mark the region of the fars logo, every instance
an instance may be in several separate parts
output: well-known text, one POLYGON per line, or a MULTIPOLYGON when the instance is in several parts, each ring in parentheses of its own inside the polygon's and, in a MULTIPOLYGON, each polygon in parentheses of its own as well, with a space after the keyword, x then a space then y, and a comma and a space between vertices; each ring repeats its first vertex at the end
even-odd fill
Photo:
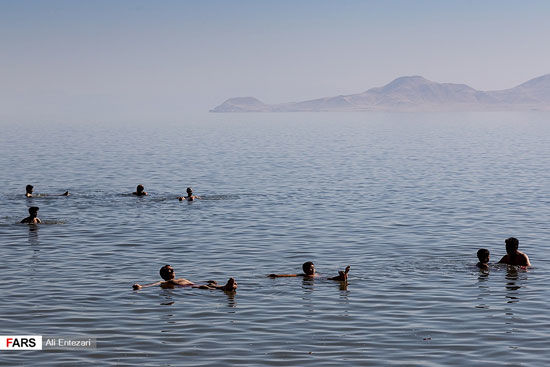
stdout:
POLYGON ((4 335, 0 337, 0 350, 42 350, 42 336, 32 336, 10 335, 8 336, 4 335))

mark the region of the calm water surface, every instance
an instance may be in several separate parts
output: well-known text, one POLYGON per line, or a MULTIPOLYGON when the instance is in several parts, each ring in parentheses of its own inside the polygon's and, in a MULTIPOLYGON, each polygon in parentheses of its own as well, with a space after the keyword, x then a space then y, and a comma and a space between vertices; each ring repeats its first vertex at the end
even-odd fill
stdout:
POLYGON ((416 366, 469 365, 544 366, 550 361, 549 255, 550 223, 550 115, 537 113, 405 114, 294 114, 208 114, 186 118, 176 123, 39 123, 32 125, 3 120, 0 136, 0 296, 0 334, 80 335, 98 338, 98 350, 73 352, 1 352, 1 365, 61 365, 264 366, 405 365, 416 366), (235 294, 197 289, 147 289, 131 291, 132 283, 158 280, 158 269, 166 263, 175 267, 176 275, 198 282, 236 277, 240 287, 235 294), (527 271, 497 266, 483 274, 475 269, 477 248, 489 247, 493 263, 504 254, 504 238, 515 235, 535 266, 527 271), (321 274, 331 275, 351 264, 349 285, 319 279, 265 278, 271 272, 298 272, 306 260, 312 260, 321 274), (30 206, 39 206, 43 225, 31 226, 18 224, 30 206), (24 198, 24 186, 32 183, 37 193, 73 192, 73 196, 24 198), (189 203, 176 200, 190 185, 203 200, 189 203), (142 183, 151 196, 141 198, 125 195, 142 183))

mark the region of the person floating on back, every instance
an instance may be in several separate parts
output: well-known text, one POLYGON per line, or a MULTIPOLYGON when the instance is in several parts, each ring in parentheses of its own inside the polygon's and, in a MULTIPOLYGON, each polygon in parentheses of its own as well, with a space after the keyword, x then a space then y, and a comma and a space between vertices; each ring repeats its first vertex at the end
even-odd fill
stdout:
POLYGON ((43 222, 37 217, 38 210, 39 212, 39 207, 37 207, 33 206, 28 209, 29 213, 29 217, 24 218, 20 223, 33 224, 39 224, 43 222))
POLYGON ((159 273, 163 280, 158 282, 142 285, 137 283, 132 286, 133 290, 138 290, 145 287, 158 286, 164 288, 187 287, 203 289, 218 289, 231 292, 236 290, 238 285, 234 278, 230 278, 224 286, 220 286, 214 281, 208 281, 207 284, 200 285, 183 278, 176 279, 174 269, 169 265, 165 265, 160 269, 159 273))
MULTIPOLYGON (((267 276, 271 278, 284 277, 297 277, 314 278, 320 276, 316 273, 314 264, 309 261, 302 264, 303 274, 270 274, 267 276)), ((347 281, 350 268, 349 264, 344 271, 340 271, 338 276, 326 278, 329 280, 343 281, 347 281)))
POLYGON ((187 194, 187 196, 184 196, 178 197, 179 202, 180 201, 193 201, 196 199, 202 199, 198 196, 193 195, 193 193, 192 188, 188 187, 186 190, 187 194))
POLYGON ((489 268, 489 261, 490 253, 488 249, 486 249, 482 248, 477 251, 477 256, 479 260, 479 261, 476 265, 479 269, 484 270, 488 270, 489 268))
MULTIPOLYGON (((29 185, 26 185, 26 191, 25 196, 28 198, 33 197, 33 185, 29 185)), ((69 191, 67 191, 62 194, 56 195, 53 196, 68 196, 70 195, 69 191)), ((50 196, 47 194, 39 194, 39 196, 50 196)))
POLYGON ((528 256, 524 253, 523 253, 518 250, 519 244, 519 239, 512 237, 505 240, 506 248, 507 255, 502 256, 504 257, 498 262, 510 265, 525 266, 531 266, 528 256))
POLYGON ((140 184, 136 186, 136 192, 131 193, 136 196, 147 196, 148 194, 148 193, 144 191, 144 186, 140 184))

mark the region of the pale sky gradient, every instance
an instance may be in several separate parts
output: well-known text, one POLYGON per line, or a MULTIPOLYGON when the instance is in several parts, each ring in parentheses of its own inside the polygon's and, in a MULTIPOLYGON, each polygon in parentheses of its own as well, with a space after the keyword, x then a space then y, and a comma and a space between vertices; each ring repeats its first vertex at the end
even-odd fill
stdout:
POLYGON ((37 119, 50 116, 71 119, 84 115, 96 119, 143 118, 178 119, 193 111, 205 111, 234 96, 254 96, 267 103, 276 103, 355 93, 386 84, 397 77, 405 75, 421 75, 433 81, 465 83, 479 90, 505 89, 550 72, 550 1, 344 1, 198 1, 0 1, 0 118, 12 117, 37 119))

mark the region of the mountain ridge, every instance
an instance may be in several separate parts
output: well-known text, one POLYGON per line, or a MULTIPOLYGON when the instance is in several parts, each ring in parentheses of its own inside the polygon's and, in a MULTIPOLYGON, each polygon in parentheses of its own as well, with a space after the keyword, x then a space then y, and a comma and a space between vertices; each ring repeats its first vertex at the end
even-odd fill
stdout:
POLYGON ((296 102, 290 102, 278 104, 266 104, 254 97, 237 97, 228 99, 218 106, 214 108, 209 112, 269 112, 350 111, 447 111, 462 110, 466 111, 503 110, 550 110, 550 74, 545 74, 508 89, 492 91, 483 91, 477 90, 465 84, 435 82, 418 75, 400 77, 381 87, 371 88, 361 93, 320 98, 296 102))

